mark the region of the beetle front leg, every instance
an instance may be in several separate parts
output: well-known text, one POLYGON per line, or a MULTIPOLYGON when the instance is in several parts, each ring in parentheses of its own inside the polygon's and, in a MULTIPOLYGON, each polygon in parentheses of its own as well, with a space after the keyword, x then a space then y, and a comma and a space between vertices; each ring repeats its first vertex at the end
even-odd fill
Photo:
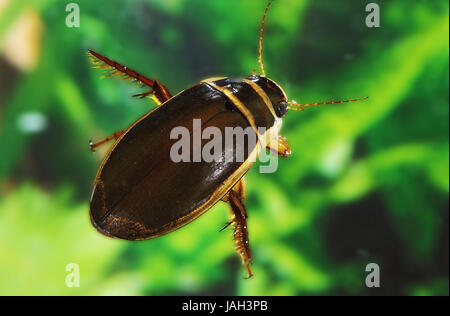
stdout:
POLYGON ((272 141, 268 144, 267 148, 276 153, 284 158, 288 158, 291 154, 291 150, 289 145, 286 140, 286 138, 280 135, 277 136, 279 137, 275 140, 270 140, 272 141))
POLYGON ((122 131, 118 131, 116 132, 112 135, 104 139, 103 140, 96 143, 93 143, 91 139, 89 142, 89 146, 91 150, 91 151, 95 152, 95 148, 113 139, 117 140, 124 132, 123 129, 122 131))
POLYGON ((230 205, 233 212, 234 217, 230 224, 232 224, 234 229, 233 234, 236 249, 248 271, 248 278, 251 278, 253 275, 250 266, 252 260, 249 243, 247 224, 247 212, 244 205, 243 200, 244 195, 241 194, 245 191, 242 191, 239 193, 233 189, 228 192, 228 201, 230 205))

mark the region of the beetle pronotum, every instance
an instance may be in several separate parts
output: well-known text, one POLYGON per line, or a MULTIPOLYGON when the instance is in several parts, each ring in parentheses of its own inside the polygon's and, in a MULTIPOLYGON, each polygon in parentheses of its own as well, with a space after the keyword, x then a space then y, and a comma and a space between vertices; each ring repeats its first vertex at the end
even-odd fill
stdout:
MULTIPOLYGON (((278 133, 284 116, 288 110, 301 110, 310 105, 329 104, 356 101, 362 99, 306 104, 300 104, 288 100, 286 94, 278 84, 265 76, 262 55, 264 23, 271 1, 269 1, 263 15, 259 40, 259 62, 261 75, 254 74, 242 79, 224 78, 207 79, 173 96, 161 82, 149 78, 92 50, 88 53, 97 68, 106 69, 106 76, 120 76, 149 87, 150 91, 134 96, 143 97, 151 96, 159 106, 139 119, 124 131, 119 131, 99 142, 90 144, 91 150, 112 139, 117 140, 104 159, 94 180, 90 203, 90 218, 97 230, 108 236, 131 240, 143 240, 159 236, 178 229, 201 215, 221 200, 229 203, 233 214, 232 219, 224 228, 231 226, 237 251, 248 271, 249 278, 253 275, 250 267, 251 257, 247 226, 247 212, 245 206, 245 183, 244 176, 253 163, 261 148, 266 147, 284 157, 288 157, 291 151, 284 137, 269 138, 259 133, 259 127, 278 133), (228 126, 245 128, 251 127, 258 138, 257 143, 253 145, 242 162, 226 160, 196 163, 172 161, 168 155, 173 142, 169 136, 171 130, 180 125, 192 130, 189 123, 194 119, 202 119, 202 128, 213 126, 222 129, 228 126)), ((223 148, 223 156, 228 152, 234 153, 235 147, 223 148)))

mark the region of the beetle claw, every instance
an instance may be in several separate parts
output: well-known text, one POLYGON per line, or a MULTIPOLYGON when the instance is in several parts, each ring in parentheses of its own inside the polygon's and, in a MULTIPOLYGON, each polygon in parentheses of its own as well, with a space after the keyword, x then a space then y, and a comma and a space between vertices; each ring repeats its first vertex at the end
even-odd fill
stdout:
POLYGON ((223 228, 218 231, 221 232, 230 226, 233 222, 234 221, 231 221, 227 223, 223 228))
POLYGON ((94 148, 94 144, 91 139, 90 141, 89 139, 89 145, 90 149, 92 152, 96 152, 94 148))
POLYGON ((154 91, 150 91, 146 92, 133 95, 133 97, 137 97, 142 99, 143 98, 148 97, 146 96, 154 94, 154 91))

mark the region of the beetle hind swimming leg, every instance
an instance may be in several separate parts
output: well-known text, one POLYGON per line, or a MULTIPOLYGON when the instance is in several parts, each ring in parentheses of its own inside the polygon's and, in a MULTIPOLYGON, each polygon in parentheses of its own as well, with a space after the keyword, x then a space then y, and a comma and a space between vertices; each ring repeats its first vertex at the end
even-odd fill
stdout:
POLYGON ((153 97, 157 104, 159 105, 170 99, 172 96, 168 89, 159 81, 150 79, 139 73, 92 50, 88 50, 88 56, 95 68, 101 69, 105 70, 104 77, 119 76, 123 79, 129 81, 133 81, 143 86, 147 86, 151 88, 151 91, 146 92, 134 95, 138 97, 144 97, 149 96, 153 97))
POLYGON ((233 237, 235 245, 235 249, 240 256, 244 265, 246 266, 248 273, 248 278, 252 278, 253 274, 250 267, 252 260, 249 244, 248 232, 247 225, 247 213, 245 207, 243 203, 243 199, 240 194, 232 189, 228 194, 228 201, 230 205, 233 212, 233 218, 230 223, 225 226, 224 229, 229 226, 233 226, 233 237))

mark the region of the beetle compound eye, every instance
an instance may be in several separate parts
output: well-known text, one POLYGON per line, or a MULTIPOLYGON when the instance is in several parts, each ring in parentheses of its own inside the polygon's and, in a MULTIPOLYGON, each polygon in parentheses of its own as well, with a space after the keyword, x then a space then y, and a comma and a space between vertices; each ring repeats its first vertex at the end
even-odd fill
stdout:
POLYGON ((275 111, 278 117, 280 117, 280 118, 285 116, 288 110, 288 105, 286 101, 279 101, 275 107, 275 111))

